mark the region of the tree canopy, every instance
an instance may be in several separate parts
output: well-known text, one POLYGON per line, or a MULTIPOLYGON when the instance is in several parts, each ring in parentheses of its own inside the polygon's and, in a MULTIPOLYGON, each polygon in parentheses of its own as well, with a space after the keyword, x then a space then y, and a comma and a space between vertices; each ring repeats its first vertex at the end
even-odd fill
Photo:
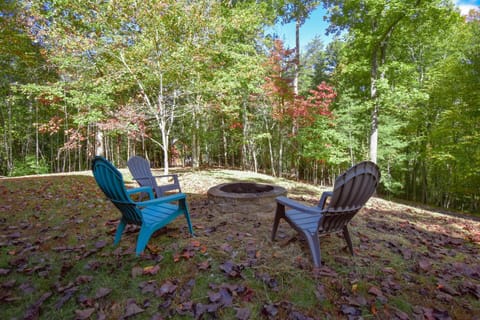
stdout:
POLYGON ((55 0, 51 1, 4 1, 0 6, 0 104, 0 175, 87 170, 94 154, 103 154, 121 166, 131 156, 139 153, 166 171, 172 166, 229 166, 326 184, 332 183, 337 174, 356 162, 366 159, 376 161, 383 172, 380 193, 444 207, 479 212, 480 128, 479 97, 480 69, 480 20, 478 10, 462 17, 452 1, 336 1, 186 1, 92 1, 55 0), (334 38, 329 44, 320 36, 307 45, 304 52, 284 48, 283 43, 265 30, 275 22, 297 21, 301 25, 317 5, 324 5, 334 38))

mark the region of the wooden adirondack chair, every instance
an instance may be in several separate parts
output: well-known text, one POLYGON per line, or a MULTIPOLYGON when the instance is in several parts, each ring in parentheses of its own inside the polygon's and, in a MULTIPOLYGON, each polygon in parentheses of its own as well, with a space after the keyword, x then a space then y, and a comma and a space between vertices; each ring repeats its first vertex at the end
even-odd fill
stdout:
POLYGON ((149 163, 147 160, 139 156, 133 156, 127 161, 127 165, 131 174, 132 174, 134 180, 141 186, 148 186, 154 189, 156 197, 161 197, 167 192, 176 190, 181 193, 182 192, 178 178, 176 174, 153 176, 149 163), (157 183, 157 179, 170 180, 173 181, 170 183, 159 185, 157 183))
POLYGON ((152 234, 156 231, 167 225, 180 215, 183 214, 187 221, 189 231, 193 236, 193 230, 191 222, 185 194, 179 193, 165 197, 155 198, 154 197, 152 188, 147 186, 126 190, 122 174, 108 161, 102 157, 95 157, 92 163, 92 169, 96 182, 107 197, 117 208, 122 213, 122 217, 117 229, 114 242, 115 246, 119 243, 126 224, 134 224, 140 226, 140 230, 136 247, 136 256, 140 255, 144 250, 152 234), (149 194, 150 200, 139 202, 134 202, 130 197, 131 193, 145 192, 149 194))
POLYGON ((272 241, 274 241, 280 219, 284 219, 300 234, 307 240, 312 256, 315 267, 321 267, 321 257, 319 236, 325 234, 338 232, 342 231, 350 252, 353 256, 353 248, 347 225, 350 221, 369 199, 375 191, 380 178, 380 173, 377 165, 370 161, 366 161, 357 164, 338 177, 335 182, 333 192, 324 192, 317 206, 307 206, 292 200, 286 197, 276 197, 277 206, 272 233, 272 241), (292 208, 286 212, 285 207, 292 208), (329 204, 326 203, 330 197, 329 204))

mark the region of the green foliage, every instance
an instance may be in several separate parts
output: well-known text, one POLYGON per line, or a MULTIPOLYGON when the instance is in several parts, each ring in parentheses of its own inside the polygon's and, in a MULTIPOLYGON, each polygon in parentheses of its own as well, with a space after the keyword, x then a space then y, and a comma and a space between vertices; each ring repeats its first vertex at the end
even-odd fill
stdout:
POLYGON ((282 174, 292 174, 297 179, 332 181, 337 173, 351 164, 369 157, 374 111, 378 111, 378 143, 376 157, 382 170, 382 192, 412 200, 470 211, 479 211, 479 115, 480 33, 478 12, 462 19, 450 1, 433 1, 322 0, 328 11, 329 31, 339 35, 325 47, 319 37, 307 46, 300 60, 299 96, 294 96, 292 87, 296 60, 295 51, 286 51, 275 58, 268 49, 275 45, 263 28, 274 21, 296 21, 301 25, 318 1, 173 1, 99 1, 54 0, 50 1, 3 1, 0 5, 0 173, 6 175, 40 172, 46 168, 53 171, 88 170, 90 158, 102 143, 107 154, 123 164, 131 154, 141 153, 167 168, 171 151, 176 155, 175 165, 225 165, 282 174), (332 117, 310 117, 308 95, 323 81, 332 85, 338 95, 331 106, 332 117), (267 61, 279 58, 275 68, 267 61), (309 114, 300 120, 299 114, 309 114))
POLYGON ((27 156, 24 161, 17 161, 14 163, 14 167, 11 173, 11 176, 22 176, 26 175, 45 174, 50 172, 50 167, 48 163, 47 163, 45 159, 41 159, 37 160, 34 156, 27 156))

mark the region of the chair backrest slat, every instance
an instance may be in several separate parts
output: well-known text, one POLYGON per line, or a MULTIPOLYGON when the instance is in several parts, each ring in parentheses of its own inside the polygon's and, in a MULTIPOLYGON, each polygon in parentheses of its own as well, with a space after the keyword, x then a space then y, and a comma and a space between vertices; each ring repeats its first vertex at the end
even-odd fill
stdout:
POLYGON ((319 223, 319 230, 324 233, 341 230, 365 204, 375 191, 380 178, 380 173, 378 167, 372 162, 368 161, 364 161, 352 167, 336 179, 332 197, 328 205, 324 210, 324 214, 319 223))
POLYGON ((139 156, 133 156, 127 161, 127 165, 134 179, 142 186, 156 186, 156 182, 153 176, 150 166, 149 162, 145 159, 139 156))
POLYGON ((180 184, 177 175, 173 175, 157 176, 157 178, 169 178, 173 179, 173 182, 159 185, 157 181, 155 176, 153 176, 149 162, 145 159, 139 156, 133 156, 127 161, 127 165, 133 177, 137 182, 141 186, 148 186, 153 188, 155 192, 157 197, 163 196, 166 192, 174 190, 178 190, 178 192, 181 192, 180 184))

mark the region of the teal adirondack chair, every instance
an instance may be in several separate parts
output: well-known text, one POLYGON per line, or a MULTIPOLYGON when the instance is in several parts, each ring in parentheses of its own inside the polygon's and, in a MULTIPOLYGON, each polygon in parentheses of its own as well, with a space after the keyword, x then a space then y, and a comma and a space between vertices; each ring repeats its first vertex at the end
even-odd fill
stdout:
POLYGON ((193 235, 193 230, 191 222, 185 194, 179 193, 172 195, 158 198, 154 198, 152 187, 142 187, 126 190, 122 174, 108 161, 102 157, 97 156, 93 159, 92 166, 93 174, 98 185, 107 197, 118 209, 122 213, 122 217, 117 229, 115 237, 114 244, 117 245, 127 224, 134 224, 140 226, 140 230, 136 247, 136 256, 140 255, 144 250, 152 234, 168 224, 181 214, 185 216, 190 234, 193 235), (138 192, 149 193, 150 200, 139 202, 134 202, 129 195, 138 192))

